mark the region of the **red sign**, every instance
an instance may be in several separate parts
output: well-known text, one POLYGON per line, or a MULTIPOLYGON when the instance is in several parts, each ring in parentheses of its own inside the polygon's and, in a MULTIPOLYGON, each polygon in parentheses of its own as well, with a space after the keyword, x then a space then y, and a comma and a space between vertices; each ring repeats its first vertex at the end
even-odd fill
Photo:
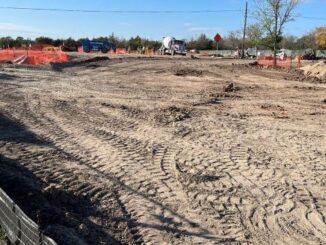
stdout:
POLYGON ((216 42, 220 42, 222 40, 222 36, 221 38, 220 34, 217 33, 214 38, 214 39, 216 42))

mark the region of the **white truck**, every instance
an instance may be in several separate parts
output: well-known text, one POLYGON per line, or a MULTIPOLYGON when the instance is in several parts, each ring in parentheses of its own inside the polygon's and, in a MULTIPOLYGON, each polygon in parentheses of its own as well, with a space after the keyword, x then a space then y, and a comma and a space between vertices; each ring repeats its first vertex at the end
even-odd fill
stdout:
POLYGON ((181 40, 177 40, 173 37, 165 37, 163 40, 162 45, 160 49, 160 54, 162 55, 169 54, 173 56, 177 54, 184 55, 188 54, 187 53, 186 49, 186 45, 185 41, 181 40))

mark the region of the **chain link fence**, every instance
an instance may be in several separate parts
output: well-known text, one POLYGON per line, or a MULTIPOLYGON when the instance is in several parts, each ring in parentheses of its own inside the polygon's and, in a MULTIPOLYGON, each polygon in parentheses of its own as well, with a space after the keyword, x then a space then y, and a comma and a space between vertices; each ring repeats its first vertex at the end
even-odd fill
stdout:
POLYGON ((43 234, 39 226, 26 215, 0 187, 0 225, 5 231, 8 238, 12 244, 33 245, 58 245, 53 240, 43 234))
MULTIPOLYGON (((239 55, 236 50, 204 50, 199 52, 201 53, 201 54, 210 56, 217 55, 227 58, 235 58, 239 56, 239 55)), ((273 56, 273 51, 271 50, 257 50, 257 54, 252 48, 250 53, 249 51, 249 56, 258 56, 256 57, 263 56, 273 56)), ((284 53, 285 53, 287 57, 296 57, 299 55, 304 55, 308 50, 294 50, 282 49, 284 53)), ((326 50, 316 50, 315 52, 316 58, 321 59, 326 59, 326 50)))

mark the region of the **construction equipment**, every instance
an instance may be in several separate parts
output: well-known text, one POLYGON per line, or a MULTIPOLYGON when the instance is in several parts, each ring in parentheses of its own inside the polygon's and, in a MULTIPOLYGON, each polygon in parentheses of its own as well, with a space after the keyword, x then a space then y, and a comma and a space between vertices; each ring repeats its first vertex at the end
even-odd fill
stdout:
POLYGON ((169 36, 163 39, 162 45, 160 49, 160 54, 162 55, 169 54, 173 56, 176 54, 185 55, 187 54, 185 41, 181 40, 177 40, 173 37, 169 37, 169 36))
POLYGON ((316 55, 316 51, 310 48, 308 49, 306 49, 302 51, 302 59, 307 60, 315 60, 317 59, 316 55))
POLYGON ((83 52, 87 53, 92 52, 98 52, 107 53, 110 51, 114 51, 115 53, 116 47, 113 43, 104 41, 104 42, 91 41, 87 39, 86 39, 82 41, 82 48, 83 52))

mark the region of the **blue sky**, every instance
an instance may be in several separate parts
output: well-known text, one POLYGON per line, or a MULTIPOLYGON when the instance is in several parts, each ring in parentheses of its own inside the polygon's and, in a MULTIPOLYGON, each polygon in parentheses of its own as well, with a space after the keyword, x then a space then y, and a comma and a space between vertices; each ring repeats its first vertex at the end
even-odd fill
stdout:
MULTIPOLYGON (((189 14, 124 14, 90 13, 52 12, 43 12, 23 10, 14 10, 0 9, 0 36, 22 36, 28 38, 33 38, 37 36, 49 36, 55 38, 62 38, 71 37, 75 38, 86 37, 106 36, 112 33, 122 37, 128 37, 139 35, 152 39, 161 39, 161 37, 168 35, 172 35, 178 38, 185 38, 196 37, 201 33, 205 33, 211 37, 218 32, 225 36, 229 31, 242 28, 243 24, 243 12, 237 12, 189 14)), ((245 0, 90 0, 0 0, 0 6, 52 8, 109 10, 208 10, 243 9, 245 4, 245 0)), ((317 17, 326 18, 326 0, 303 0, 303 3, 295 11, 298 16, 317 17)), ((309 31, 318 26, 326 25, 326 19, 321 20, 298 18, 295 22, 290 23, 286 26, 285 33, 297 35, 301 35, 309 31)), ((249 0, 249 10, 253 10, 254 7, 253 0, 249 0)), ((253 18, 250 18, 249 23, 255 22, 253 18)))

